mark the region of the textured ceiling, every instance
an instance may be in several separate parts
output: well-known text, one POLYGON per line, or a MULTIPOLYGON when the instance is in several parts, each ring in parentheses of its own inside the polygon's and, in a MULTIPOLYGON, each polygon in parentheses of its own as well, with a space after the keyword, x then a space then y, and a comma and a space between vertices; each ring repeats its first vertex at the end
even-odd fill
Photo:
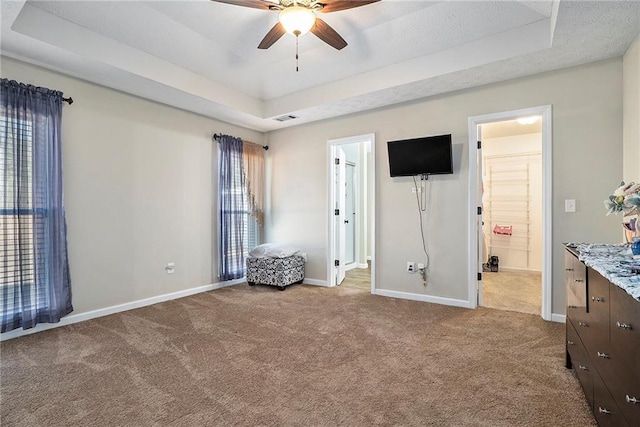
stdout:
POLYGON ((386 0, 358 8, 319 15, 345 38, 350 45, 338 52, 311 34, 300 37, 300 72, 295 72, 295 38, 286 34, 267 51, 255 47, 277 20, 277 13, 202 0, 176 1, 1 1, 1 50, 3 54, 143 97, 258 130, 266 131, 371 109, 424 97, 622 55, 640 30, 640 1, 456 1, 386 0), (281 123, 273 118, 290 114, 300 118, 281 123))

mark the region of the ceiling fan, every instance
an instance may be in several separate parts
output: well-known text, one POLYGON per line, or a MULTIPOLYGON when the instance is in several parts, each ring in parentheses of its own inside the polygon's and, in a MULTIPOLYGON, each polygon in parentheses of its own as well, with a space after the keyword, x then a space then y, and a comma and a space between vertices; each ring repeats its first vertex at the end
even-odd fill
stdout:
POLYGON ((309 31, 326 43, 338 50, 347 46, 347 42, 330 26, 324 21, 316 16, 315 12, 328 13, 364 6, 381 0, 211 0, 216 2, 271 11, 279 11, 279 22, 275 24, 258 45, 258 49, 268 49, 287 32, 297 37, 305 34, 309 31))

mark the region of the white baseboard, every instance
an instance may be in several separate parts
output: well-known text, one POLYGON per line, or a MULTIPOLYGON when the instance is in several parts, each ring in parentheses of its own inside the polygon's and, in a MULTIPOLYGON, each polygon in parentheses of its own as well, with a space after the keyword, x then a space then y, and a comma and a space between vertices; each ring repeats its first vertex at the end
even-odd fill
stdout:
POLYGON ((369 268, 369 264, 367 263, 361 263, 357 265, 357 268, 362 269, 367 269, 369 268))
POLYGON ((218 289, 246 282, 246 279, 242 278, 188 289, 143 299, 117 305, 86 312, 67 316, 63 318, 57 323, 41 323, 30 329, 17 329, 0 335, 0 341, 4 341, 15 338, 80 322, 121 312, 151 305, 200 293, 218 289))
POLYGON ((464 308, 470 308, 470 301, 427 295, 410 293, 380 289, 375 289, 374 294, 376 295, 395 298, 410 300, 433 303, 464 308))
POLYGON ((531 269, 519 268, 511 267, 507 267, 499 266, 499 271, 509 272, 520 273, 540 273, 541 275, 541 270, 531 269))
POLYGON ((561 323, 566 323, 566 315, 552 313, 551 317, 551 321, 561 323))
POLYGON ((358 264, 354 262, 355 263, 352 263, 345 265, 345 271, 349 271, 358 268, 358 264))
POLYGON ((312 285, 317 286, 326 287, 330 287, 327 281, 317 280, 316 279, 304 278, 303 283, 304 284, 312 285))
POLYGON ((370 260, 371 262, 372 258, 371 256, 367 256, 366 258, 369 262, 370 260))

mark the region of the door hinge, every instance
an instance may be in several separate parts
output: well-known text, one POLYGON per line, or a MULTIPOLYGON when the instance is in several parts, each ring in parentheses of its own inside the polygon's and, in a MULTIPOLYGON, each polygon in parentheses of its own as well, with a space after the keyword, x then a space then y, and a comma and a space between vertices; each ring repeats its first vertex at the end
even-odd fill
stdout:
POLYGON ((481 144, 482 145, 481 141, 477 141, 477 148, 480 149, 482 148, 481 144))
POLYGON ((477 207, 477 213, 478 215, 482 215, 482 207, 477 207))
POLYGON ((340 163, 340 162, 339 158, 335 158, 334 160, 334 164, 337 165, 341 164, 340 163))
POLYGON ((482 273, 477 273, 477 279, 478 281, 482 281, 482 273))
POLYGON ((335 261, 334 259, 334 266, 338 267, 340 265, 340 261, 336 259, 335 261))
POLYGON ((335 209, 334 211, 334 215, 336 215, 336 216, 340 214, 340 213, 339 209, 335 209))

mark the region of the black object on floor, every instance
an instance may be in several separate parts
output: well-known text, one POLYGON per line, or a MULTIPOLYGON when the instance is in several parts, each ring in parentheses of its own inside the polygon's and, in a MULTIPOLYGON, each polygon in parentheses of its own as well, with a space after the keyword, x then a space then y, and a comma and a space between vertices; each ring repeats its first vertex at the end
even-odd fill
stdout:
POLYGON ((487 263, 483 264, 483 271, 498 272, 499 268, 499 260, 498 256, 490 256, 487 263))

